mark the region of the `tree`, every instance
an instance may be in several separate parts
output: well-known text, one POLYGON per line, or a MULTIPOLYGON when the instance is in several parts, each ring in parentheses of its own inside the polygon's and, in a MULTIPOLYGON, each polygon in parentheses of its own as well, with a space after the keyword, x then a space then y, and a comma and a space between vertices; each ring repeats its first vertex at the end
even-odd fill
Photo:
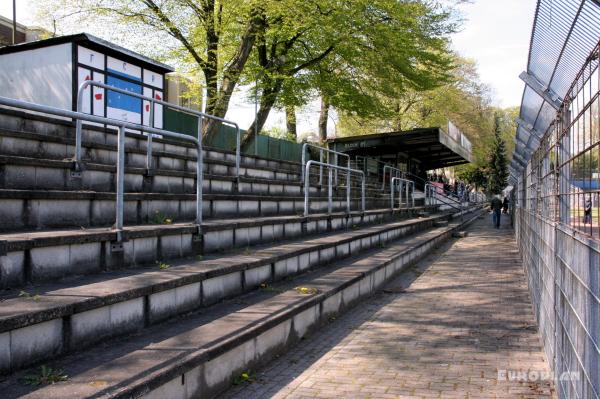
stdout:
MULTIPOLYGON (((113 38, 135 42, 137 37, 141 37, 141 51, 155 53, 159 48, 163 54, 156 54, 161 58, 170 57, 185 70, 201 75, 206 92, 206 112, 223 118, 226 114, 232 94, 239 81, 255 43, 258 34, 264 27, 265 8, 260 0, 205 0, 201 1, 189 0, 60 0, 53 2, 39 1, 39 8, 44 10, 53 21, 67 22, 66 27, 72 26, 71 30, 80 31, 79 26, 83 25, 113 38)), ((205 124, 206 132, 215 133, 213 120, 205 124)))
MULTIPOLYGON (((258 90, 260 96, 258 113, 248 132, 260 131, 273 107, 284 107, 298 102, 280 101, 282 92, 292 93, 298 86, 309 85, 312 95, 325 91, 343 93, 338 96, 329 95, 332 106, 353 110, 362 115, 373 112, 373 107, 357 107, 358 103, 368 104, 367 98, 376 98, 368 94, 362 95, 357 103, 349 93, 372 93, 376 87, 390 95, 412 87, 417 89, 432 88, 444 78, 448 69, 447 36, 456 29, 451 12, 440 4, 448 2, 440 0, 357 0, 349 2, 333 0, 64 0, 45 2, 38 0, 55 20, 65 21, 78 16, 81 25, 104 30, 109 37, 118 35, 137 38, 143 50, 155 53, 160 50, 168 50, 161 58, 171 58, 183 69, 201 77, 207 90, 206 112, 222 117, 226 114, 232 94, 238 85, 259 81, 258 90), (329 84, 316 85, 316 78, 329 84), (348 76, 357 78, 343 82, 348 76), (327 71, 332 79, 324 78, 327 71), (326 69, 319 68, 328 62, 326 69)), ((212 123, 207 123, 208 134, 214 131, 212 123)))
POLYGON ((466 182, 473 185, 475 190, 482 189, 487 190, 488 180, 488 176, 487 171, 484 167, 477 165, 473 163, 467 164, 456 167, 456 174, 457 178, 466 182))
POLYGON ((496 113, 494 124, 494 139, 490 153, 489 164, 489 177, 488 190, 493 194, 499 194, 507 186, 508 172, 506 151, 504 139, 501 136, 501 116, 496 113))

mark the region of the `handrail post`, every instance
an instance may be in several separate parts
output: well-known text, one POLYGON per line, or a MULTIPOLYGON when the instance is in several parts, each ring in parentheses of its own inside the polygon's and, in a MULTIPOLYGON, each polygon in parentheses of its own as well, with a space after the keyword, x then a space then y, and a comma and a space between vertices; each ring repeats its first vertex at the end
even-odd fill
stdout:
POLYGON ((125 126, 119 126, 118 135, 118 145, 117 149, 118 153, 117 169, 116 184, 116 220, 115 227, 117 235, 117 242, 121 242, 123 238, 122 233, 123 233, 124 217, 124 192, 125 146, 125 126))
POLYGON ((203 208, 203 148, 202 144, 203 122, 203 118, 199 116, 198 121, 197 159, 196 172, 197 176, 196 189, 196 223, 198 227, 198 234, 202 234, 203 208))
MULTIPOLYGON (((153 154, 152 156, 153 148, 153 134, 148 132, 147 139, 147 154, 146 167, 149 174, 152 169, 152 160, 153 154)), ((155 107, 154 98, 151 99, 150 106, 149 123, 150 127, 154 128, 154 109, 155 107)))
POLYGON ((301 170, 301 182, 304 182, 305 178, 306 155, 307 147, 308 143, 304 143, 302 146, 301 163, 302 161, 301 170))
POLYGON ((347 204, 347 213, 349 214, 351 211, 351 205, 350 201, 351 195, 351 182, 350 161, 348 157, 347 172, 346 190, 347 204))
POLYGON ((391 197, 390 195, 391 201, 391 206, 392 212, 394 209, 394 185, 395 181, 392 181, 391 184, 390 189, 391 187, 391 197))
POLYGON ((406 208, 409 208, 409 186, 408 182, 403 183, 405 184, 406 202, 406 208))
POLYGON ((309 193, 310 189, 309 182, 310 181, 309 177, 309 173, 310 167, 312 163, 312 160, 309 160, 306 164, 305 169, 304 190, 304 216, 308 218, 309 212, 309 193))
MULTIPOLYGON (((337 186, 338 184, 338 172, 337 167, 334 172, 335 185, 337 186)), ((334 153, 334 162, 336 166, 340 166, 338 164, 338 157, 337 153, 334 153)))
POLYGON ((365 185, 365 176, 363 173, 362 178, 362 185, 361 183, 362 189, 362 212, 364 213, 366 209, 365 194, 366 190, 365 185))
MULTIPOLYGON (((241 132, 239 126, 240 125, 235 124, 236 130, 236 178, 239 184, 240 173, 241 153, 241 132)), ((256 143, 254 144, 258 146, 258 134, 255 138, 256 143)), ((201 131, 199 138, 200 141, 202 137, 202 133, 201 131)))
POLYGON ((323 155, 324 157, 323 151, 321 148, 319 151, 319 163, 320 161, 319 170, 319 186, 323 187, 322 186, 323 182, 323 160, 324 162, 323 155))
POLYGON ((331 167, 329 167, 328 170, 328 214, 331 214, 333 209, 333 178, 332 180, 333 175, 333 171, 331 167))
MULTIPOLYGON (((81 151, 82 153, 82 128, 83 122, 79 117, 76 121, 76 132, 75 155, 75 164, 76 170, 80 170, 80 165, 82 158, 81 151)), ((76 112, 82 112, 82 105, 83 101, 82 94, 86 87, 89 86, 89 81, 84 81, 78 90, 77 101, 77 105, 76 112)))

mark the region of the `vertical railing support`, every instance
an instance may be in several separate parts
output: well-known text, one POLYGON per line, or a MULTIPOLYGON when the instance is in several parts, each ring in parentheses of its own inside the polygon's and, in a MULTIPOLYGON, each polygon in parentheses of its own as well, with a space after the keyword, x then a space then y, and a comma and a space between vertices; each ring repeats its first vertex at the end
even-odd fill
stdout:
POLYGON ((348 157, 346 184, 346 188, 347 208, 348 215, 351 211, 350 199, 351 197, 351 175, 350 162, 348 157))
MULTIPOLYGON (((333 210, 333 180, 332 175, 333 169, 338 169, 348 172, 348 179, 352 173, 361 174, 362 192, 362 203, 361 208, 363 213, 366 208, 365 195, 366 191, 365 180, 365 176, 364 172, 346 167, 337 166, 312 160, 309 160, 306 164, 305 168, 304 191, 304 216, 309 216, 309 204, 310 182, 309 174, 311 166, 316 165, 327 168, 329 169, 328 196, 328 210, 330 214, 333 210)), ((350 213, 350 190, 348 184, 347 191, 347 209, 350 213)))
POLYGON ((115 228, 117 236, 117 242, 121 242, 123 239, 124 211, 124 186, 125 164, 125 127, 120 125, 118 132, 118 149, 117 147, 118 155, 117 167, 116 186, 116 219, 115 228))
POLYGON ((319 169, 319 181, 318 183, 320 187, 322 187, 323 181, 323 161, 324 163, 323 155, 324 157, 323 151, 321 148, 319 151, 319 160, 320 164, 319 169))
MULTIPOLYGON (((152 155, 153 149, 153 134, 148 132, 147 141, 147 157, 146 162, 147 172, 150 173, 153 167, 152 163, 153 153, 152 155)), ((150 127, 154 128, 154 115, 155 107, 154 98, 151 99, 150 106, 149 123, 150 127)))
POLYGON ((202 144, 203 124, 203 118, 199 116, 198 121, 197 155, 197 159, 196 172, 197 175, 196 190, 197 199, 196 197, 196 222, 198 230, 198 235, 202 234, 203 208, 203 148, 202 144))
POLYGON ((332 168, 328 168, 328 214, 331 214, 333 209, 333 170, 332 168))

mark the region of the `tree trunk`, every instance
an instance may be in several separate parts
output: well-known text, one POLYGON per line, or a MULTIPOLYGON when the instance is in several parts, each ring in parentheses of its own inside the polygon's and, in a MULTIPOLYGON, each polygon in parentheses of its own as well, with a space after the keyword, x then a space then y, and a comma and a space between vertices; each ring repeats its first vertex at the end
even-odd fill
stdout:
POLYGON ((318 123, 319 137, 321 142, 327 141, 327 125, 329 112, 330 104, 329 100, 326 95, 322 95, 321 102, 320 114, 318 123))
POLYGON ((296 117, 295 108, 293 105, 289 105, 285 107, 286 118, 286 122, 287 134, 297 140, 297 132, 296 117))
MULTIPOLYGON (((236 53, 228 64, 228 66, 222 73, 223 77, 219 91, 216 90, 217 84, 215 78, 214 85, 205 72, 208 83, 207 113, 219 117, 224 118, 228 109, 230 100, 234 90, 238 82, 242 71, 247 61, 255 42, 257 33, 262 27, 264 23, 264 19, 262 15, 262 10, 258 9, 253 11, 251 19, 240 41, 240 45, 236 53), (214 96, 209 94, 214 91, 214 96)), ((204 126, 204 136, 208 139, 214 136, 218 130, 220 123, 212 120, 207 120, 204 126)))
POLYGON ((261 98, 257 116, 247 131, 247 133, 242 140, 242 146, 248 143, 251 137, 255 135, 257 132, 260 133, 264 125, 282 87, 283 83, 283 78, 278 78, 273 81, 271 85, 263 91, 261 98))

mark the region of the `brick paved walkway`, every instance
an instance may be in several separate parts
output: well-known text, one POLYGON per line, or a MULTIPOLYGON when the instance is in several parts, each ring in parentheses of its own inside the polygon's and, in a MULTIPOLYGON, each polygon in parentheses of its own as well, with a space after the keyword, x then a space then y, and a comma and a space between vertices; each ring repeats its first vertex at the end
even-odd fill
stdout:
POLYGON ((470 227, 468 238, 455 239, 388 284, 383 292, 376 295, 295 346, 292 350, 251 376, 254 382, 238 385, 224 396, 230 398, 526 398, 555 397, 552 382, 498 378, 498 370, 527 371, 542 373, 549 373, 533 316, 525 279, 512 233, 505 219, 501 230, 492 229, 487 216, 470 227))

